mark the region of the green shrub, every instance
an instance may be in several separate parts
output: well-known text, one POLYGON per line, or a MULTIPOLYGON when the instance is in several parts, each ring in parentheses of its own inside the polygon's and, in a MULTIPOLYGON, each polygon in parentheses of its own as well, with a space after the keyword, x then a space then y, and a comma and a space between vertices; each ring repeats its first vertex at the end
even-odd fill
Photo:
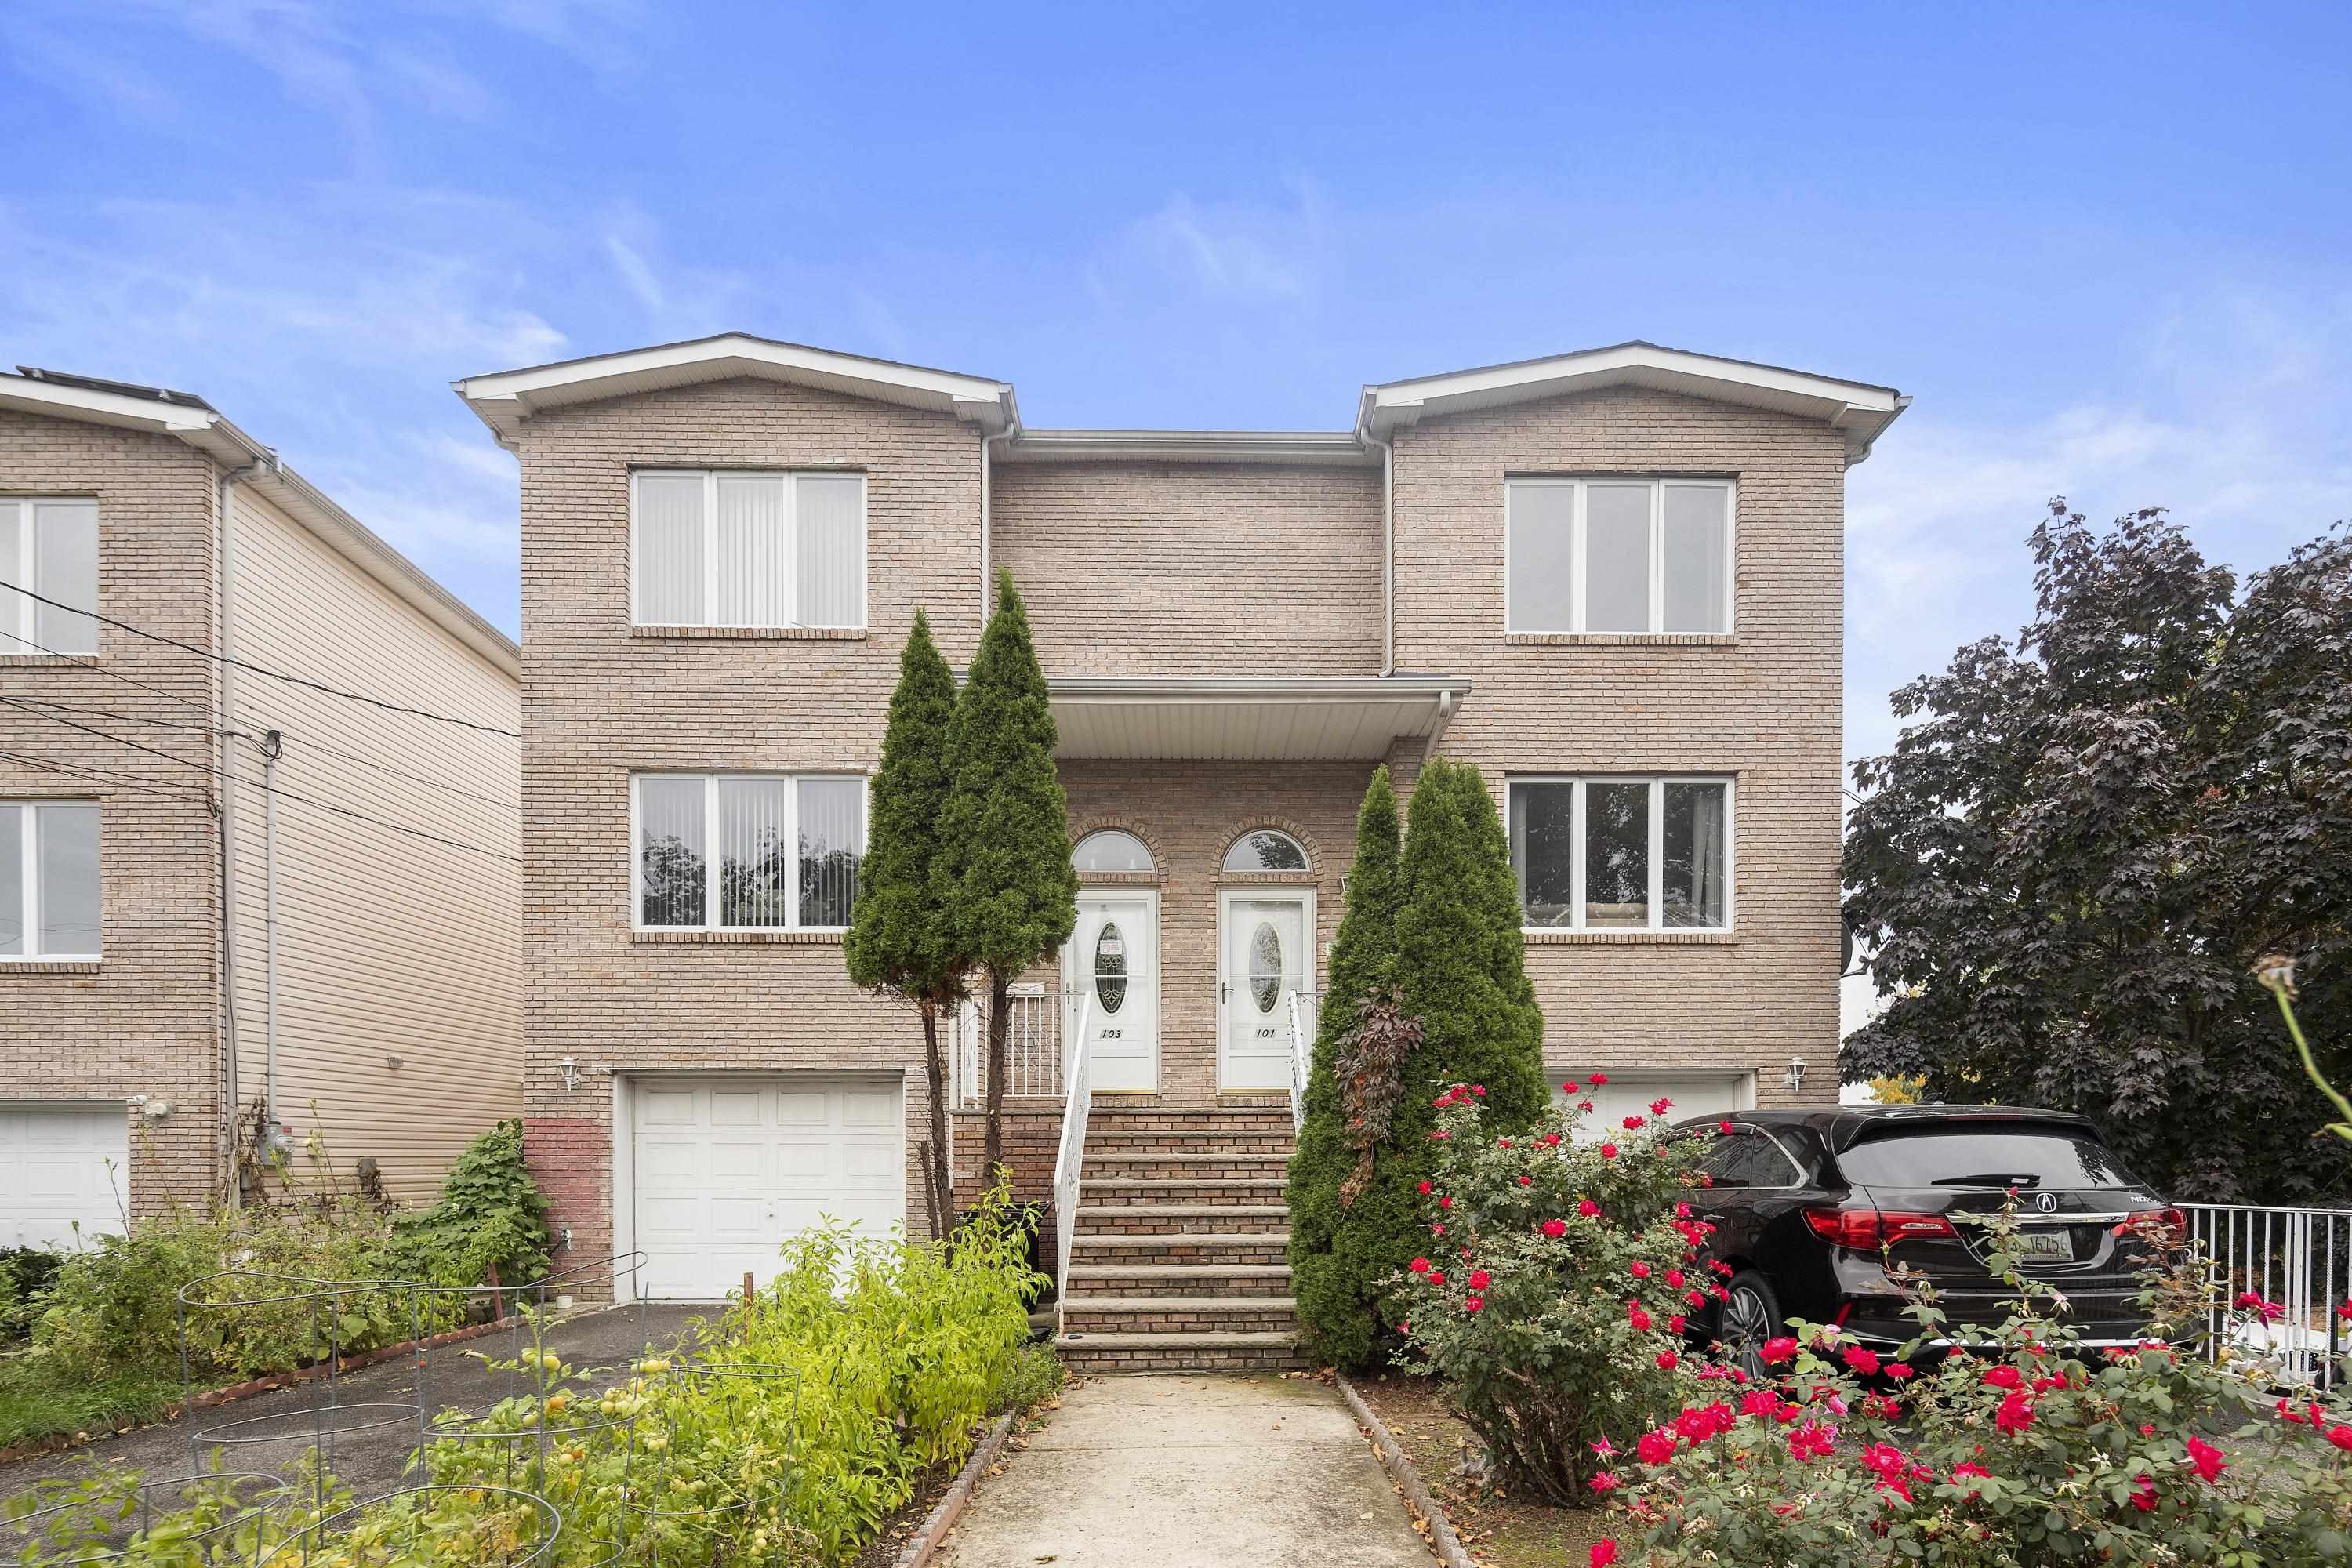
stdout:
POLYGON ((1067 1378, 1054 1344, 1046 1342, 1026 1342, 1017 1349, 1008 1374, 992 1402, 991 1410, 1027 1410, 1057 1396, 1067 1378))
POLYGON ((1646 1428, 1695 1383, 1683 1364, 1684 1318, 1702 1311, 1717 1287, 1697 1257, 1706 1231, 1681 1202, 1692 1142, 1667 1138, 1655 1117, 1588 1144, 1572 1140, 1582 1110, 1547 1110, 1529 1129, 1499 1137, 1489 1132, 1484 1098, 1464 1085, 1436 1096, 1435 1170, 1421 1205, 1423 1255, 1387 1282, 1412 1352, 1405 1365, 1444 1377, 1512 1490, 1572 1508, 1602 1500, 1591 1483, 1608 1462, 1595 1444, 1646 1428))
POLYGON ((23 1339, 28 1334, 42 1308, 42 1299, 63 1261, 63 1253, 35 1247, 0 1248, 0 1342, 23 1339))
POLYGON ((522 1123, 509 1118, 476 1139, 455 1163, 434 1208, 396 1221, 391 1267, 398 1276, 463 1288, 484 1282, 494 1267, 502 1285, 527 1284, 547 1274, 553 1240, 547 1221, 547 1205, 524 1162, 522 1123))
POLYGON ((1989 1224, 1990 1268, 2015 1293, 1999 1327, 1950 1326, 1926 1289, 1911 1308, 1921 1333, 1892 1356, 1842 1343, 1835 1328, 1799 1322, 1765 1350, 1779 1375, 1716 1406, 1687 1409, 1621 1465, 1653 1563, 1662 1568, 1733 1562, 1766 1568, 1830 1568, 1916 1562, 1973 1568, 2144 1563, 2312 1565, 2344 1562, 2352 1516, 2352 1404, 2288 1386, 2260 1345, 2273 1337, 2283 1309, 2248 1295, 2231 1309, 2216 1300, 2209 1269, 2173 1237, 2143 1232, 2172 1254, 2142 1295, 2150 1327, 2139 1345, 2094 1351, 2067 1320, 2059 1290, 2016 1268, 2014 1207, 1989 1224), (1967 1345, 1930 1369, 1913 1363, 1947 1334, 1967 1345), (2216 1311, 2224 1321, 2218 1364, 2208 1360, 2204 1327, 2216 1311))

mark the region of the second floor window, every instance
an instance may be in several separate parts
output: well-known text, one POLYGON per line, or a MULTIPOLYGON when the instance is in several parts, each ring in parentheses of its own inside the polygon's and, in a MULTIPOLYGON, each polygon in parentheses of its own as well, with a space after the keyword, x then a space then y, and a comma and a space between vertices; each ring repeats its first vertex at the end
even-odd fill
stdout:
POLYGON ((92 801, 0 801, 0 963, 11 960, 96 959, 100 952, 100 806, 92 801))
POLYGON ((1735 485, 1720 479, 1514 479, 1507 484, 1507 630, 1515 633, 1726 633, 1731 631, 1735 485))
POLYGON ((864 475, 852 473, 695 472, 645 470, 633 477, 631 545, 633 622, 642 626, 857 628, 866 626, 866 490, 864 475))
POLYGON ((89 499, 0 497, 0 583, 29 588, 55 604, 46 604, 26 595, 0 589, 0 653, 54 653, 93 657, 98 651, 98 623, 91 616, 59 605, 94 611, 98 604, 98 505, 89 499))
POLYGON ((866 781, 862 776, 824 775, 642 773, 633 779, 635 925, 646 929, 845 928, 849 923, 865 843, 866 781))
POLYGON ((1526 928, 1642 931, 1727 929, 1730 924, 1732 785, 1727 779, 1597 776, 1587 778, 1513 778, 1507 785, 1510 851, 1526 928))

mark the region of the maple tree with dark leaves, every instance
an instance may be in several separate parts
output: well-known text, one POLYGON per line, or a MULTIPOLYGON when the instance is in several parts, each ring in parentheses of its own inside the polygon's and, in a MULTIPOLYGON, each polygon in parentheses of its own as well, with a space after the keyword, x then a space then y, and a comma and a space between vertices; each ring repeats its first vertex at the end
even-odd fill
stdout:
POLYGON ((1843 1078, 1922 1075, 1930 1100, 2042 1105, 2088 1113, 2135 1172, 2179 1199, 2307 1203, 2352 1197, 2352 1150, 2315 1136, 2332 1110, 2305 1075, 2253 968, 2265 953, 2294 958, 2307 1030, 2328 1076, 2341 1082, 2352 1065, 2352 542, 2341 523, 2244 584, 2205 557, 2159 509, 2093 528, 2060 500, 2032 533, 2038 609, 2014 644, 1997 636, 1960 647, 1948 667, 1893 694, 1906 727, 1892 754, 1858 761, 1843 866, 1846 920, 1868 947, 1868 970, 1891 1005, 1844 1043, 1843 1078))

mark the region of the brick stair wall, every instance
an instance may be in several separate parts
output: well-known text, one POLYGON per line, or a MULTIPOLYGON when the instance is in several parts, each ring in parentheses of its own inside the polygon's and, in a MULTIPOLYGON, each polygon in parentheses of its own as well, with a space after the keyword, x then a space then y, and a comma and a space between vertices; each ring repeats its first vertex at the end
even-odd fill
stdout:
POLYGON ((1083 1372, 1244 1372, 1301 1367, 1286 1253, 1288 1224, 1283 1186, 1293 1134, 1286 1105, 1251 1105, 1213 1110, 1109 1109, 1098 1101, 1092 1110, 1058 1347, 1066 1365, 1083 1372))

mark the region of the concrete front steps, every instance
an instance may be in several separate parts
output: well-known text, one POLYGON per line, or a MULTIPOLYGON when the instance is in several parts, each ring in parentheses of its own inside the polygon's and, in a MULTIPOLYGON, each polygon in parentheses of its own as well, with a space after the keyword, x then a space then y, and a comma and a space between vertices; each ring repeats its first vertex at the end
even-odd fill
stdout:
POLYGON ((1297 1349, 1286 1255, 1287 1213, 1283 1197, 1292 1132, 1287 1107, 1206 1110, 1111 1110, 1098 1102, 1092 1111, 1058 1344, 1065 1364, 1079 1372, 1197 1372, 1277 1370, 1307 1365, 1297 1349))

